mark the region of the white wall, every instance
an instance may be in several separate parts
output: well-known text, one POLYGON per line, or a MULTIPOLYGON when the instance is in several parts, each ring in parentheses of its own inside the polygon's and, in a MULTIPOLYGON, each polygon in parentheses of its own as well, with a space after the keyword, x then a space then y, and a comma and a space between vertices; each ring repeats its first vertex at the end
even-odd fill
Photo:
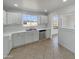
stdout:
POLYGON ((75 53, 75 30, 71 29, 70 29, 63 28, 59 29, 59 38, 58 36, 59 40, 59 44, 60 44, 71 51, 71 52, 75 53))
POLYGON ((59 26, 59 43, 68 49, 72 52, 75 53, 75 29, 74 31, 75 27, 74 29, 75 23, 75 12, 74 7, 75 9, 74 5, 70 6, 66 7, 68 8, 61 9, 64 11, 61 11, 63 12, 59 11, 60 12, 62 13, 59 13, 61 18, 59 21, 61 20, 61 26, 59 26))
POLYGON ((75 14, 72 12, 73 13, 61 15, 61 19, 62 23, 61 24, 62 26, 60 27, 64 28, 73 29, 75 28, 75 14))
POLYGON ((59 44, 63 45, 65 47, 71 51, 71 52, 75 53, 75 13, 74 6, 69 6, 71 7, 67 7, 66 10, 63 11, 61 15, 60 13, 61 20, 58 20, 62 22, 58 24, 61 24, 61 26, 59 26, 59 44), (65 13, 64 14, 64 12, 65 12, 65 13))
MULTIPOLYGON (((74 28, 75 24, 75 16, 74 18, 75 14, 75 6, 74 5, 70 5, 70 6, 59 9, 49 14, 49 18, 50 17, 57 15, 59 16, 59 28, 58 32, 59 38, 59 44, 60 44, 68 49, 74 53, 75 51, 75 32, 74 28)), ((50 22, 51 24, 51 19, 50 22)))

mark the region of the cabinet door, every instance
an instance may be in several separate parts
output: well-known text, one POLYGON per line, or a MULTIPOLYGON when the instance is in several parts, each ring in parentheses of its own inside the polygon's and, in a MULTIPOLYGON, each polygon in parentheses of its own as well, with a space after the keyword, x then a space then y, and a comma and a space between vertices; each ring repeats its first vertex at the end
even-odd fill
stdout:
POLYGON ((41 16, 41 24, 45 24, 49 22, 48 21, 47 16, 41 16))
POLYGON ((9 50, 9 36, 4 36, 3 39, 3 56, 6 57, 7 57, 10 51, 9 50))
POLYGON ((34 42, 34 32, 32 31, 28 31, 27 33, 26 31, 25 38, 25 44, 29 43, 34 42))
POLYGON ((35 30, 36 31, 30 31, 26 32, 25 37, 25 44, 34 42, 39 40, 39 32, 35 30))
POLYGON ((7 20, 8 24, 20 24, 21 22, 21 14, 19 13, 7 13, 7 20))
POLYGON ((51 34, 51 29, 47 29, 46 32, 46 38, 50 38, 51 34))
POLYGON ((13 48, 12 41, 12 39, 10 35, 9 37, 9 51, 13 48))
POLYGON ((32 41, 38 41, 39 39, 39 31, 34 31, 33 36, 34 34, 34 40, 32 41))
POLYGON ((24 33, 25 32, 21 33, 18 33, 12 34, 13 46, 13 47, 17 47, 21 45, 24 45, 25 43, 24 35, 25 37, 24 33))

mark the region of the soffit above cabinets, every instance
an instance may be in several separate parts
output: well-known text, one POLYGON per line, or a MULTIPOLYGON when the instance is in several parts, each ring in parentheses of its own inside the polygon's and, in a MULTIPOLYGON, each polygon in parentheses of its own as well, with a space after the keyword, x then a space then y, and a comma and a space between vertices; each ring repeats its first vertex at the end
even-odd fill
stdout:
POLYGON ((3 8, 8 11, 27 11, 40 12, 45 12, 45 13, 50 12, 58 8, 60 8, 71 4, 75 4, 75 0, 67 0, 67 2, 63 2, 62 0, 3 0, 3 5, 4 7, 3 8), (17 7, 13 5, 15 4, 19 5, 17 7), (46 10, 47 10, 48 11, 46 11, 46 10))

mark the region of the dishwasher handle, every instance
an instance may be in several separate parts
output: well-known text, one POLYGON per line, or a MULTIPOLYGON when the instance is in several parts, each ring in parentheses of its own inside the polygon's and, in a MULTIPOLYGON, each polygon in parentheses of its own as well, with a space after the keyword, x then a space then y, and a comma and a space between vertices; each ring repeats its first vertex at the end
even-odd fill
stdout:
POLYGON ((42 32, 47 30, 39 30, 39 32, 42 32))

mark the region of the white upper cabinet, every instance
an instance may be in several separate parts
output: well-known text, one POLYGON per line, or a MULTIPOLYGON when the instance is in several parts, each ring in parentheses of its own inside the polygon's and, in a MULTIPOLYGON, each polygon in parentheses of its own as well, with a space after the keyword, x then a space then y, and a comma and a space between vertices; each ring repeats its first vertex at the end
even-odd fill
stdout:
POLYGON ((3 25, 6 25, 6 11, 3 10, 3 25))
POLYGON ((41 18, 40 23, 43 24, 47 24, 48 23, 48 19, 47 16, 42 15, 41 18))
POLYGON ((8 12, 7 15, 7 20, 8 24, 21 24, 21 14, 19 13, 12 13, 8 12))

